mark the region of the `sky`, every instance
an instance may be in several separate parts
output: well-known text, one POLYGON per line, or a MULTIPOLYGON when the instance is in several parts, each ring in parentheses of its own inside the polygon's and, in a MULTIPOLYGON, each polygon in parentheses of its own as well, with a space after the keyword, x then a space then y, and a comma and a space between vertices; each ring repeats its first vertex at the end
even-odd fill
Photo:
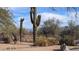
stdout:
MULTIPOLYGON (((67 10, 65 8, 60 8, 60 7, 56 8, 57 10, 55 10, 53 8, 50 8, 50 7, 37 7, 37 16, 39 14, 41 15, 41 23, 40 26, 45 22, 46 20, 51 19, 54 17, 54 18, 59 19, 59 21, 61 21, 62 22, 61 26, 64 26, 67 25, 68 20, 71 20, 71 19, 75 21, 75 17, 74 17, 75 12, 73 11, 70 12, 70 13, 67 13, 67 10)), ((23 27, 27 29, 32 29, 32 24, 30 20, 30 16, 29 16, 30 15, 29 12, 30 12, 30 8, 29 7, 10 7, 9 9, 10 9, 11 12, 12 12, 13 15, 13 20, 14 20, 16 26, 19 27, 19 24, 20 24, 20 19, 22 17, 24 18, 23 27)), ((77 15, 78 16, 79 14, 77 15)), ((79 12, 78 13, 79 13, 79 12)))

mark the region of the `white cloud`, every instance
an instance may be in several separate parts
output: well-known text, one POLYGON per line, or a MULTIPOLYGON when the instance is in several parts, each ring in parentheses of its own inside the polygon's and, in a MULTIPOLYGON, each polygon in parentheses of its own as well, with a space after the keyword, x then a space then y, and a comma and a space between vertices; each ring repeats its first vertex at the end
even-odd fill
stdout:
MULTIPOLYGON (((26 28, 31 29, 32 28, 32 24, 29 17, 24 17, 23 26, 23 28, 25 28, 28 29, 26 28)), ((19 29, 20 25, 20 17, 16 17, 18 18, 15 18, 15 22, 17 22, 15 24, 19 29)))
POLYGON ((45 13, 39 13, 41 16, 41 23, 42 25, 44 21, 55 18, 62 22, 66 22, 67 16, 62 15, 53 13, 43 12, 45 13))
POLYGON ((61 21, 67 18, 68 17, 58 14, 53 13, 49 13, 45 12, 47 13, 38 13, 41 14, 42 20, 42 21, 46 21, 46 20, 54 18, 61 20, 61 21))
MULTIPOLYGON (((19 8, 15 7, 13 8, 14 7, 10 8, 10 9, 14 15, 15 16, 14 19, 16 23, 16 26, 19 27, 19 22, 20 24, 19 20, 20 21, 19 17, 21 17, 21 16, 25 18, 25 20, 23 24, 23 27, 26 28, 32 28, 32 26, 29 15, 29 9, 24 7, 25 8, 19 8)), ((63 25, 67 25, 68 20, 72 20, 70 19, 75 20, 74 16, 75 12, 73 12, 69 13, 70 16, 58 14, 56 13, 44 12, 39 13, 37 14, 41 14, 41 24, 42 26, 43 22, 49 19, 55 18, 64 23, 60 24, 63 25)), ((79 18, 79 11, 77 17, 78 15, 78 20, 79 18)))
POLYGON ((72 20, 75 21, 76 24, 79 24, 79 12, 77 12, 77 15, 76 12, 71 12, 68 14, 67 20, 72 20), (77 16, 75 17, 75 15, 77 16), (77 17, 77 18, 76 18, 77 17))
POLYGON ((75 16, 77 16, 78 19, 79 17, 79 12, 77 12, 77 15, 76 12, 72 12, 70 13, 69 14, 69 18, 75 20, 75 16))
POLYGON ((61 19, 65 18, 65 16, 58 14, 53 13, 49 13, 45 12, 47 13, 40 13, 42 17, 46 17, 46 19, 56 17, 57 19, 61 19))
POLYGON ((77 22, 79 22, 78 18, 79 20, 79 11, 77 14, 77 18, 78 16, 77 20, 75 20, 75 15, 74 17, 75 13, 76 12, 69 13, 69 15, 64 15, 53 13, 43 12, 45 13, 39 13, 41 16, 41 24, 43 24, 43 22, 49 19, 55 18, 62 22, 61 26, 62 24, 63 26, 68 24, 66 23, 70 20, 76 21, 77 24, 79 24, 77 22))

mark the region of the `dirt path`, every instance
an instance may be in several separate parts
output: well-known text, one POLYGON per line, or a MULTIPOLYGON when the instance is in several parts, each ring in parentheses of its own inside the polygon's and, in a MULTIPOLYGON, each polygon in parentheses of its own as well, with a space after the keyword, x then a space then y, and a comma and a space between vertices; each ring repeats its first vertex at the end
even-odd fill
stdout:
POLYGON ((51 46, 45 47, 33 47, 20 49, 15 49, 18 50, 29 51, 52 51, 56 49, 57 48, 58 48, 56 45, 55 46, 51 46))
MULTIPOLYGON (((58 51, 60 48, 60 46, 58 45, 49 46, 45 47, 33 46, 32 45, 34 44, 30 43, 23 43, 19 44, 15 44, 17 45, 11 44, 0 44, 0 51, 58 51)), ((75 50, 79 51, 79 46, 74 47, 76 46, 69 46, 68 46, 70 50, 71 48, 71 52, 73 50, 74 51, 75 50)))
POLYGON ((59 49, 59 46, 57 45, 44 47, 32 46, 32 43, 23 43, 19 44, 15 44, 17 45, 11 44, 0 44, 0 51, 53 51, 55 49, 59 49))

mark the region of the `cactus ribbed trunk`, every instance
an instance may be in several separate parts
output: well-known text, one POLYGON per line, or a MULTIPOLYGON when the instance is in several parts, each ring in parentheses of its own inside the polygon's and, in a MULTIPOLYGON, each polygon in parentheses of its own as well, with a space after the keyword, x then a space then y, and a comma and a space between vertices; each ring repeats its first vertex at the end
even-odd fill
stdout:
POLYGON ((37 33, 36 32, 36 28, 33 24, 33 41, 34 45, 35 45, 37 33))
POLYGON ((36 12, 36 8, 35 7, 31 7, 30 10, 30 16, 31 22, 33 25, 33 41, 34 45, 35 45, 37 34, 37 27, 39 26, 41 17, 39 14, 37 17, 36 12))
POLYGON ((20 40, 19 40, 21 43, 22 31, 22 22, 20 22, 20 40))
POLYGON ((19 40, 21 43, 22 35, 22 28, 24 19, 21 19, 20 22, 20 40, 19 40))

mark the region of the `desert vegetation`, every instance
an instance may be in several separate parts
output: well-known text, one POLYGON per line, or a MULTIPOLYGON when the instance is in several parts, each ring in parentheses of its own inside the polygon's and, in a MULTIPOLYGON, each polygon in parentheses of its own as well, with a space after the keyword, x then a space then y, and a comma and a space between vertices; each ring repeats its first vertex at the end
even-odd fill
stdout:
MULTIPOLYGON (((76 20, 78 16, 77 13, 78 8, 77 7, 73 8, 75 7, 65 7, 65 8, 63 7, 64 10, 67 10, 68 16, 66 17, 68 17, 70 12, 73 11, 74 11, 75 15, 74 13, 75 21, 71 20, 73 19, 69 20, 68 21, 66 26, 61 26, 62 23, 63 22, 58 19, 54 17, 50 19, 51 18, 47 19, 46 18, 46 22, 45 20, 42 25, 40 25, 42 20, 41 17, 42 17, 40 13, 38 13, 38 11, 36 7, 29 7, 30 11, 29 9, 30 23, 31 23, 33 27, 31 31, 27 29, 23 28, 23 23, 25 19, 23 18, 20 19, 20 24, 19 29, 15 24, 13 19, 13 15, 10 11, 9 8, 4 8, 0 7, 0 43, 3 44, 16 44, 14 45, 18 44, 18 42, 30 43, 34 43, 32 44, 35 48, 35 46, 39 46, 42 47, 40 46, 46 47, 44 46, 48 47, 49 46, 60 45, 60 41, 62 38, 64 42, 65 40, 66 45, 70 46, 74 46, 76 45, 75 41, 78 40, 79 40, 79 24, 75 23, 77 22, 76 20)), ((48 9, 51 9, 52 11, 56 11, 59 9, 52 7, 48 9)))

